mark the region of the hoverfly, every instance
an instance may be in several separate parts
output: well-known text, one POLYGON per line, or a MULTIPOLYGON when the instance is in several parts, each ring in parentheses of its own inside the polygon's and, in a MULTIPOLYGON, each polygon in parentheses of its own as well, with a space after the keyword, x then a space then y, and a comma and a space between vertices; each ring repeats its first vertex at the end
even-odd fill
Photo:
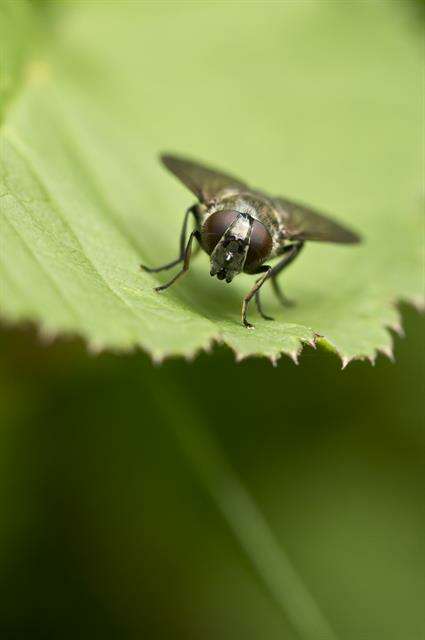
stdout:
POLYGON ((253 328, 247 320, 247 304, 254 297, 260 315, 267 320, 274 320, 263 312, 259 290, 268 279, 278 299, 284 305, 291 304, 282 291, 276 277, 297 257, 306 241, 318 241, 349 244, 359 243, 360 238, 357 234, 318 212, 296 202, 278 197, 273 197, 251 188, 238 179, 193 161, 173 155, 161 155, 162 163, 198 197, 198 202, 187 209, 181 230, 179 255, 175 260, 154 269, 141 265, 142 269, 150 273, 167 270, 183 262, 181 270, 167 283, 154 289, 158 292, 165 290, 189 270, 193 240, 196 239, 200 246, 210 257, 210 275, 230 283, 235 276, 242 272, 260 276, 242 302, 242 322, 245 327, 253 328), (189 219, 192 214, 195 221, 195 227, 187 237, 189 219), (275 258, 281 258, 273 267, 264 263, 275 258))

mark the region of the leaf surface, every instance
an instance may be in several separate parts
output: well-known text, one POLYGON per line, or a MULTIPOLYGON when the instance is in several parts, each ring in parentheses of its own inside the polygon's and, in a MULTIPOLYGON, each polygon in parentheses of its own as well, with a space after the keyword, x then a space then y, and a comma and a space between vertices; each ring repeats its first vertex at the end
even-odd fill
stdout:
MULTIPOLYGON (((1 314, 8 321, 36 320, 45 334, 76 333, 84 337, 92 349, 128 350, 140 346, 158 360, 169 355, 189 356, 219 340, 228 344, 240 358, 260 354, 275 360, 283 353, 296 357, 302 345, 320 335, 345 361, 359 356, 374 359, 377 350, 391 353, 391 336, 386 328, 400 325, 395 303, 401 299, 421 304, 422 200, 422 168, 419 135, 421 124, 421 38, 407 9, 393 3, 247 3, 242 14, 240 3, 85 3, 63 4, 42 40, 44 49, 33 47, 25 62, 24 80, 7 106, 2 127, 1 180, 1 314), (165 149, 197 158, 266 191, 311 204, 360 232, 366 241, 360 246, 310 245, 282 278, 286 293, 297 301, 295 308, 281 309, 268 290, 264 298, 265 310, 277 319, 273 324, 257 317, 253 304, 249 314, 256 331, 248 331, 239 324, 240 300, 252 284, 252 277, 240 276, 230 287, 210 278, 207 256, 197 257, 188 276, 164 294, 156 294, 152 287, 170 276, 142 274, 139 263, 158 265, 176 257, 182 216, 194 197, 158 164, 158 154, 165 149)), ((22 11, 22 30, 28 29, 28 14, 22 11)))

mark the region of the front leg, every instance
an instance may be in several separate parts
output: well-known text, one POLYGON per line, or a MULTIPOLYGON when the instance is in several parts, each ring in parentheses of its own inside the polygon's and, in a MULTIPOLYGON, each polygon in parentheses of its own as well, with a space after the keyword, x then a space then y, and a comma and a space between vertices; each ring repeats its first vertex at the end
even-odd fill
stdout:
POLYGON ((165 264, 158 267, 148 267, 144 265, 140 265, 141 269, 149 273, 155 273, 172 268, 184 260, 185 255, 186 241, 187 227, 188 221, 190 214, 193 214, 197 221, 196 207, 198 206, 196 204, 189 208, 188 208, 185 214, 181 231, 179 244, 180 244, 179 254, 178 258, 170 262, 165 264))
POLYGON ((190 235, 184 253, 184 260, 182 269, 167 283, 163 285, 156 287, 155 291, 159 292, 164 290, 171 286, 171 285, 185 274, 189 269, 190 263, 192 242, 194 237, 200 242, 200 235, 197 230, 193 230, 190 235))
POLYGON ((257 274, 258 273, 264 272, 262 276, 256 281, 253 287, 249 293, 244 297, 242 305, 242 312, 241 316, 243 325, 248 328, 254 328, 253 325, 248 322, 246 317, 247 311, 247 307, 249 302, 252 298, 256 294, 267 279, 272 271, 272 267, 268 265, 264 265, 258 270, 257 274))

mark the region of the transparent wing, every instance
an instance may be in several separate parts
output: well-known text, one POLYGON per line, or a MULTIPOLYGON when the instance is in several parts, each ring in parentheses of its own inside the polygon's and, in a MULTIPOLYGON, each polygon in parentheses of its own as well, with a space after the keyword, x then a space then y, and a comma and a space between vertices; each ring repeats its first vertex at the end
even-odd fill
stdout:
POLYGON ((273 203, 281 218, 289 237, 292 239, 350 244, 360 243, 361 239, 359 235, 322 214, 305 206, 283 198, 274 198, 273 203))
POLYGON ((209 202, 215 198, 219 193, 225 189, 245 189, 247 185, 233 177, 184 158, 171 155, 165 154, 160 156, 163 164, 193 192, 201 202, 209 202))

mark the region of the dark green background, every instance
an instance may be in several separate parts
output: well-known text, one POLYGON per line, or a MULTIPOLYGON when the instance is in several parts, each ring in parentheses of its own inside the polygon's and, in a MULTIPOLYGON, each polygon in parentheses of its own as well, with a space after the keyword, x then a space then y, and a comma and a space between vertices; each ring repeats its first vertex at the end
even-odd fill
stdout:
POLYGON ((295 637, 259 581, 175 436, 188 428, 212 434, 262 510, 275 533, 338 634, 343 640, 421 640, 425 630, 423 620, 425 549, 424 535, 423 322, 416 312, 404 310, 407 339, 396 338, 396 365, 379 356, 376 366, 355 362, 342 372, 336 356, 306 348, 299 367, 284 358, 275 370, 267 361, 251 360, 236 365, 230 352, 220 347, 190 364, 178 359, 155 368, 144 354, 87 356, 82 343, 69 341, 42 347, 33 330, 2 330, 0 348, 1 436, 0 622, 6 637, 58 637, 291 639, 295 637))

